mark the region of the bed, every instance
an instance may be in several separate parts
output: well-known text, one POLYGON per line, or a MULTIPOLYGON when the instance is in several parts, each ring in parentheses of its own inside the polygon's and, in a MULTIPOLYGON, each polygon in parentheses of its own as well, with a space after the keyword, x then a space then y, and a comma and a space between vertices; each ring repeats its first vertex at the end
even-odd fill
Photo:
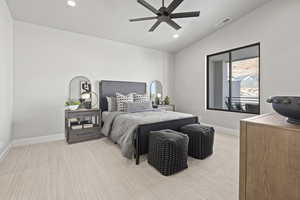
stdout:
MULTIPOLYGON (((125 121, 137 119, 138 116, 142 117, 150 115, 154 116, 157 115, 162 115, 161 119, 157 122, 149 123, 145 122, 137 125, 135 129, 135 133, 132 139, 132 146, 134 150, 134 156, 137 166, 140 160, 140 156, 148 153, 148 136, 151 131, 166 129, 178 130, 185 125, 194 123, 198 123, 198 117, 182 113, 177 113, 165 111, 164 113, 147 113, 125 114, 121 115, 117 114, 111 114, 111 116, 122 116, 118 118, 123 118, 125 121), (164 116, 171 116, 172 120, 164 120, 169 118, 164 116)), ((109 118, 109 113, 107 113, 108 109, 108 105, 106 97, 111 96, 115 96, 116 92, 124 94, 134 93, 145 94, 147 91, 147 83, 137 82, 111 81, 101 81, 99 84, 100 106, 101 112, 104 114, 105 111, 105 119, 109 118)), ((106 125, 109 127, 118 122, 111 119, 112 125, 106 125)), ((120 124, 124 123, 121 120, 120 124)))

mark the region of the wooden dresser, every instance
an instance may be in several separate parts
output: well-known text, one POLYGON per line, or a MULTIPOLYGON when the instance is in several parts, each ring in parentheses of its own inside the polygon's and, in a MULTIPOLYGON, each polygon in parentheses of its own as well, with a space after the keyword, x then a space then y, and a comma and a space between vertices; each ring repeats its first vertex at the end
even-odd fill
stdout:
POLYGON ((300 200, 300 126, 289 124, 287 123, 285 118, 276 114, 266 114, 241 121, 240 152, 240 200, 300 200))

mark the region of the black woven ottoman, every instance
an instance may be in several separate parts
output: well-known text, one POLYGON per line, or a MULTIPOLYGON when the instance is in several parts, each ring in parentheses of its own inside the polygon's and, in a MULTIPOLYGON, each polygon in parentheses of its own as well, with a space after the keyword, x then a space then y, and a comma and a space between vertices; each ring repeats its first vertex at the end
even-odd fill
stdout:
POLYGON ((213 127, 204 126, 199 124, 192 124, 181 127, 180 131, 183 133, 188 135, 189 139, 188 154, 192 157, 198 159, 204 159, 208 157, 213 154, 214 135, 215 131, 213 127))
POLYGON ((188 167, 187 163, 188 151, 188 142, 189 140, 187 136, 181 133, 171 130, 163 130, 159 131, 154 131, 149 134, 149 144, 148 159, 148 163, 158 170, 162 175, 168 176, 178 172, 188 167))

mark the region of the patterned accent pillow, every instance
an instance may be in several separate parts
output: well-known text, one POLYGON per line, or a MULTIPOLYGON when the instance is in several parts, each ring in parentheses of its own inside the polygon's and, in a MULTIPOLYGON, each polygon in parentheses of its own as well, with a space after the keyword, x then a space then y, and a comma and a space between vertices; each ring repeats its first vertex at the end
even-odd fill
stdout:
POLYGON ((117 111, 117 102, 116 97, 106 97, 108 105, 108 110, 109 112, 113 112, 117 111))
POLYGON ((135 94, 131 93, 127 95, 124 95, 120 93, 116 93, 117 105, 117 111, 122 112, 127 112, 127 103, 130 102, 134 102, 134 95, 135 94))
POLYGON ((150 99, 148 95, 149 94, 140 94, 134 93, 134 102, 136 102, 141 103, 150 101, 150 99))

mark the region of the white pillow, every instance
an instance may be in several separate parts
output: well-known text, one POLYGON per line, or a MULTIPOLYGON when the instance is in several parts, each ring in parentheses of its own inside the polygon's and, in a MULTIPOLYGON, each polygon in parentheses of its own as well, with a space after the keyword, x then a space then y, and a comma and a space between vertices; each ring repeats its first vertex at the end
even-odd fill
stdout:
POLYGON ((140 94, 134 93, 134 102, 140 102, 138 103, 146 102, 150 101, 150 99, 148 95, 149 94, 140 94))
POLYGON ((134 95, 135 94, 131 93, 127 95, 124 95, 120 93, 116 93, 117 107, 117 111, 122 112, 127 112, 127 103, 130 102, 134 102, 134 95))
POLYGON ((108 110, 109 112, 113 112, 117 111, 117 102, 116 97, 106 97, 108 105, 108 110))

